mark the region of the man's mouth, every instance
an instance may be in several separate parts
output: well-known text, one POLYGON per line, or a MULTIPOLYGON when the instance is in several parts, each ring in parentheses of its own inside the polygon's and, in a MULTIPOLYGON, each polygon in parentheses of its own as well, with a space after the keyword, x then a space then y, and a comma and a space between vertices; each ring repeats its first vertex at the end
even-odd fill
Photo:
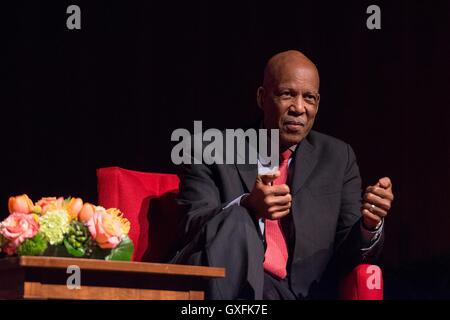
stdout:
POLYGON ((290 121, 285 121, 284 124, 289 131, 298 131, 305 126, 303 122, 295 120, 288 120, 290 121))

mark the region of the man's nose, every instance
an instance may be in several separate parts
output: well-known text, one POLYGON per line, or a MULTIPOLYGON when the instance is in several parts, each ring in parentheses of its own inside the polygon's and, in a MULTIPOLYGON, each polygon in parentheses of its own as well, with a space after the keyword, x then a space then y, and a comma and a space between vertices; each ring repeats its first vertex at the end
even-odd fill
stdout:
POLYGON ((302 114, 306 112, 306 110, 305 101, 304 101, 302 96, 301 95, 297 95, 299 96, 294 97, 290 106, 291 111, 296 113, 298 114, 302 114))

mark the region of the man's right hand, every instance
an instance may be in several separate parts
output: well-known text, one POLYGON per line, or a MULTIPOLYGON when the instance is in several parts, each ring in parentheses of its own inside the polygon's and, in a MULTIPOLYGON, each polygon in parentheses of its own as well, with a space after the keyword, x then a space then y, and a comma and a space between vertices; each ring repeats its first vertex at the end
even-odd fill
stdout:
POLYGON ((273 220, 279 219, 289 214, 292 200, 289 187, 285 184, 277 185, 273 185, 273 181, 280 176, 280 172, 276 171, 274 174, 266 175, 258 175, 256 179, 255 184, 251 192, 241 200, 241 205, 248 209, 257 219, 262 218, 273 220))

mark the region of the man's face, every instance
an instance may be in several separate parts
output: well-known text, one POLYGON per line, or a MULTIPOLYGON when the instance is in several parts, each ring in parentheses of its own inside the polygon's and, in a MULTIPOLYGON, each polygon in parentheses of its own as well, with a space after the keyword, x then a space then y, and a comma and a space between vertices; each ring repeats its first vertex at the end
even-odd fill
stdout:
POLYGON ((264 113, 264 124, 267 129, 279 129, 280 135, 280 143, 282 148, 287 148, 298 143, 307 136, 313 125, 318 109, 320 97, 318 92, 319 88, 319 80, 317 72, 313 66, 297 64, 293 63, 277 67, 266 80, 264 86, 258 89, 258 103, 264 113))

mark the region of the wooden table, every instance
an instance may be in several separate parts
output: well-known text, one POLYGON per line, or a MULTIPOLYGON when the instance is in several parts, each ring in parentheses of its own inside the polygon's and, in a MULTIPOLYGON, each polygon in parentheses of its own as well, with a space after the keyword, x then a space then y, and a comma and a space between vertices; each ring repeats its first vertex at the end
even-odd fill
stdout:
POLYGON ((204 299, 205 286, 208 279, 225 276, 225 270, 221 268, 216 268, 182 265, 151 263, 113 261, 68 258, 23 256, 23 257, 8 258, 0 259, 0 299, 112 299, 179 300, 200 300, 204 299), (80 267, 80 289, 68 289, 67 280, 73 272, 68 273, 67 268, 72 265, 80 267))

